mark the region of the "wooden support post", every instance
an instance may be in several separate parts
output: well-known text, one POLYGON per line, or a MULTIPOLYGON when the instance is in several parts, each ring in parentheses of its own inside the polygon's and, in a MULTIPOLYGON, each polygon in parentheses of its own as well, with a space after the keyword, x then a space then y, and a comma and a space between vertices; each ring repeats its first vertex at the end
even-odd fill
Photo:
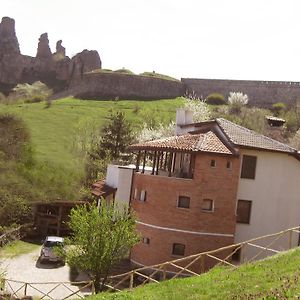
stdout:
POLYGON ((147 151, 144 151, 143 164, 142 172, 144 175, 145 169, 146 159, 147 151))
POLYGON ((156 150, 154 153, 153 161, 152 168, 152 169, 151 175, 154 175, 155 171, 156 160, 157 152, 156 150))
POLYGON ((129 289, 132 289, 133 287, 134 274, 133 271, 130 275, 130 278, 129 289))
POLYGON ((174 153, 170 152, 168 164, 168 172, 169 172, 168 176, 171 177, 172 171, 172 166, 173 154, 174 153))
POLYGON ((159 166, 160 160, 161 152, 158 152, 157 158, 156 161, 156 170, 155 174, 158 175, 159 166))
POLYGON ((163 268, 163 276, 162 280, 165 281, 166 279, 166 265, 164 265, 163 268))
POLYGON ((139 172, 139 167, 140 161, 141 151, 139 151, 137 155, 136 166, 136 172, 139 172))

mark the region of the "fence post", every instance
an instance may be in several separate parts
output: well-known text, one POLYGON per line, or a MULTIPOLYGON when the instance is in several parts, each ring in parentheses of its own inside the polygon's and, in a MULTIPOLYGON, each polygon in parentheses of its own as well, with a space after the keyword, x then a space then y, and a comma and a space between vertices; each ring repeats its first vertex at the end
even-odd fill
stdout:
POLYGON ((167 280, 166 279, 166 266, 164 263, 163 268, 163 281, 167 280))
POLYGON ((27 296, 27 283, 25 283, 24 294, 24 296, 27 296))
POLYGON ((201 255, 200 260, 200 270, 199 274, 203 273, 204 271, 204 255, 201 255))
POLYGON ((91 281, 92 289, 92 295, 95 295, 95 290, 94 281, 91 281))
POLYGON ((134 272, 131 272, 130 277, 129 289, 132 289, 133 287, 133 286, 134 272))
POLYGON ((289 232, 289 249, 293 248, 292 247, 292 236, 293 232, 291 229, 289 232))

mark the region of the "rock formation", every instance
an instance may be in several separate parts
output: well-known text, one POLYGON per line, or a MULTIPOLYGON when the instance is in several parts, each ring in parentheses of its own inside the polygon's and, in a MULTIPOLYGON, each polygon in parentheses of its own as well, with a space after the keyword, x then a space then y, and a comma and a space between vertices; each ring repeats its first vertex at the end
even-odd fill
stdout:
POLYGON ((37 58, 46 59, 50 59, 52 58, 52 54, 51 50, 49 46, 48 34, 46 33, 44 33, 40 36, 38 46, 36 57, 37 58))
POLYGON ((3 17, 0 26, 0 92, 8 93, 13 87, 19 83, 32 83, 39 80, 47 84, 56 91, 62 90, 67 88, 74 77, 82 76, 83 73, 96 69, 101 68, 101 61, 98 52, 85 50, 75 56, 72 60, 65 55, 65 49, 62 45, 61 39, 56 43, 56 51, 53 55, 49 46, 48 34, 44 33, 40 36, 38 44, 36 57, 32 57, 21 54, 17 37, 15 31, 15 21, 8 17, 3 17))
POLYGON ((0 55, 7 54, 16 55, 20 54, 19 44, 15 33, 15 20, 8 17, 3 17, 1 22, 0 25, 0 55))

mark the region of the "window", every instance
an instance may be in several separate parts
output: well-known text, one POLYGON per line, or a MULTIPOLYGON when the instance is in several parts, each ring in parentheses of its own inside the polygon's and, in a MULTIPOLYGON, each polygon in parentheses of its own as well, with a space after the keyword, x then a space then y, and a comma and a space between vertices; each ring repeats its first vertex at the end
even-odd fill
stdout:
POLYGON ((185 246, 184 244, 174 243, 173 246, 172 253, 173 255, 184 256, 185 250, 185 246))
POLYGON ((202 203, 202 211, 208 211, 212 212, 214 208, 213 201, 214 200, 208 199, 204 199, 202 203))
POLYGON ((145 244, 150 244, 150 239, 146 237, 143 237, 142 239, 142 243, 145 244))
POLYGON ((190 197, 184 196, 179 196, 178 201, 178 207, 181 208, 189 208, 190 206, 190 197))
POLYGON ((138 199, 139 197, 138 193, 138 189, 136 187, 134 190, 134 199, 138 199))
POLYGON ((227 161, 226 166, 227 169, 231 170, 232 168, 232 162, 231 161, 227 161))
POLYGON ((244 200, 238 200, 237 209, 237 223, 240 223, 249 224, 250 222, 251 211, 252 201, 244 200))
POLYGON ((257 157, 253 156, 243 155, 242 167, 241 174, 241 178, 251 179, 255 179, 255 175, 256 167, 257 157))
POLYGON ((147 197, 147 193, 146 190, 141 190, 140 199, 140 201, 145 202, 147 197))
POLYGON ((210 163, 210 166, 214 168, 215 166, 216 168, 216 160, 214 159, 212 159, 210 163))

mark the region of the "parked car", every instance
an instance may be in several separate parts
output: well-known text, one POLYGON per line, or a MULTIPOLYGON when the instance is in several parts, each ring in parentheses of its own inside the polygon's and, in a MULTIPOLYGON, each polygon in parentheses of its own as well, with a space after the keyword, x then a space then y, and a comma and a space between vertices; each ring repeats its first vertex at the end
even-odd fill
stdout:
POLYGON ((64 240, 62 237, 54 236, 47 236, 43 243, 40 254, 39 259, 40 263, 50 262, 59 263, 65 264, 64 253, 64 240))

